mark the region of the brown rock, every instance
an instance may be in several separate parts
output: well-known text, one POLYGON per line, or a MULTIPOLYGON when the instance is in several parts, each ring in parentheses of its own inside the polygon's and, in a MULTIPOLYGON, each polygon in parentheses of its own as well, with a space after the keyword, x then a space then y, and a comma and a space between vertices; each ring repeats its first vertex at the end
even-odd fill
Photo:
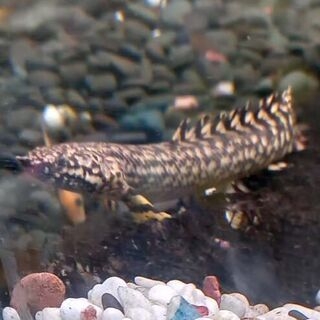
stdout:
POLYGON ((213 276, 206 276, 203 282, 203 291, 205 295, 214 299, 217 301, 218 305, 220 305, 221 299, 220 285, 218 280, 217 277, 213 276))
POLYGON ((14 288, 12 294, 10 305, 14 308, 19 311, 24 310, 27 305, 30 309, 30 310, 33 315, 38 311, 43 309, 46 307, 59 307, 63 301, 65 296, 65 287, 62 281, 58 277, 53 274, 49 273, 33 273, 26 276, 19 281, 14 288))

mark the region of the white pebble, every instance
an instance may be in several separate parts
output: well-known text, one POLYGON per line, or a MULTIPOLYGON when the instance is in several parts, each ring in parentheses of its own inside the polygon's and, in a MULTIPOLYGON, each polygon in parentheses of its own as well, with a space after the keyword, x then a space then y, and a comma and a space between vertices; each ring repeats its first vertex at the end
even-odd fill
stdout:
POLYGON ((79 298, 77 299, 73 298, 69 298, 65 300, 64 300, 60 308, 60 315, 62 320, 82 320, 81 314, 86 311, 88 311, 88 308, 93 308, 96 312, 96 316, 97 320, 101 315, 102 313, 102 309, 93 304, 90 303, 87 299, 83 298, 79 298))
POLYGON ((214 317, 213 315, 213 320, 240 320, 240 319, 237 315, 230 311, 226 310, 220 310, 214 317))
POLYGON ((2 314, 3 320, 20 320, 20 317, 18 313, 14 308, 10 307, 5 307, 2 312, 2 314))
POLYGON ((59 129, 63 127, 64 125, 64 119, 61 113, 57 108, 57 107, 51 104, 47 104, 49 105, 46 105, 42 116, 45 124, 48 128, 53 129, 59 129))
POLYGON ((128 309, 137 308, 142 308, 150 312, 151 312, 151 304, 149 300, 140 292, 136 290, 126 287, 119 287, 118 289, 119 301, 123 307, 126 315, 128 309))
POLYGON ((104 320, 123 320, 125 317, 123 313, 119 310, 115 308, 108 308, 103 311, 101 319, 104 320))
POLYGON ((167 281, 167 285, 173 289, 174 289, 179 295, 182 289, 183 291, 183 289, 186 285, 187 284, 179 280, 172 280, 168 282, 167 281))
POLYGON ((152 311, 153 319, 156 320, 166 320, 167 308, 163 306, 159 305, 152 305, 152 311))
POLYGON ((37 311, 39 312, 36 312, 35 316, 35 320, 43 320, 43 312, 41 311, 37 311))
POLYGON ((223 294, 221 297, 220 309, 222 310, 226 310, 231 311, 241 318, 243 317, 248 309, 249 306, 241 299, 240 300, 238 296, 229 294, 223 294))
POLYGON ((288 310, 283 307, 278 307, 262 315, 256 317, 256 319, 262 320, 266 320, 279 319, 284 318, 282 319, 289 317, 288 314, 288 310))
POLYGON ((168 304, 173 296, 177 295, 177 292, 176 294, 175 290, 168 286, 163 284, 158 284, 151 288, 148 295, 149 301, 150 299, 153 303, 154 302, 165 305, 168 304))
POLYGON ((53 308, 47 307, 42 310, 42 320, 61 320, 60 309, 61 308, 53 308))
POLYGON ((296 310, 300 312, 306 316, 306 317, 311 319, 314 320, 320 320, 320 312, 303 306, 296 304, 285 304, 283 307, 288 310, 288 312, 292 310, 296 310))
POLYGON ((269 309, 267 305, 263 304, 256 304, 258 305, 250 306, 249 307, 249 308, 244 316, 244 318, 254 318, 258 316, 266 313, 269 312, 269 309))
POLYGON ((198 290, 197 288, 192 291, 192 295, 194 303, 193 304, 197 306, 203 306, 205 303, 205 296, 203 292, 199 289, 198 290))
POLYGON ((101 284, 98 284, 93 287, 88 293, 88 298, 90 302, 96 305, 101 308, 103 307, 102 304, 102 298, 103 294, 108 293, 112 295, 118 300, 119 300, 118 289, 120 287, 127 287, 127 285, 124 280, 118 277, 111 277, 107 279, 101 284))
POLYGON ((190 283, 188 284, 186 284, 182 289, 179 294, 189 303, 191 304, 195 304, 194 293, 195 289, 196 291, 196 286, 194 284, 190 283))
POLYGON ((217 302, 213 298, 205 296, 204 301, 205 306, 208 308, 209 316, 214 315, 219 312, 219 307, 217 302))
POLYGON ((141 286, 147 288, 151 288, 155 286, 156 285, 162 284, 164 285, 165 283, 161 281, 151 279, 139 276, 136 276, 134 279, 135 283, 139 286, 141 286))
POLYGON ((134 320, 153 320, 152 315, 151 313, 143 308, 139 307, 135 308, 131 308, 127 310, 126 315, 127 316, 131 319, 134 320))

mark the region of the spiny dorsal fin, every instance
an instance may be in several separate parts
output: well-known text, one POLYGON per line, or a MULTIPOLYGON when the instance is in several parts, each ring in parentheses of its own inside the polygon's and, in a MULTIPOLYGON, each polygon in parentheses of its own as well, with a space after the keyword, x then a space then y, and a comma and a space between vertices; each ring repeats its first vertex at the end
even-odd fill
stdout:
POLYGON ((201 117, 193 127, 189 128, 189 119, 182 121, 173 136, 172 141, 191 141, 197 139, 205 139, 217 134, 224 134, 229 131, 244 132, 254 128, 259 130, 269 126, 274 127, 280 122, 293 124, 291 122, 294 117, 294 113, 292 111, 292 93, 290 88, 281 94, 273 94, 266 98, 260 100, 258 108, 253 108, 252 104, 249 101, 244 107, 236 109, 230 112, 221 112, 215 117, 213 119, 208 115, 201 117))

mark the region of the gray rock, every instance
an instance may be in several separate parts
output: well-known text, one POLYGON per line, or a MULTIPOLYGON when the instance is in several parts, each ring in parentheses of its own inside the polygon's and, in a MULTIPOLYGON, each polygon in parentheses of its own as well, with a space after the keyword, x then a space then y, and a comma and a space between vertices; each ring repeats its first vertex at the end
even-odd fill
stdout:
POLYGON ((194 55, 193 48, 189 45, 184 45, 180 46, 177 46, 172 48, 170 52, 169 59, 170 66, 173 68, 179 68, 183 67, 192 63, 194 59, 194 55))
POLYGON ((28 76, 28 81, 33 85, 40 87, 55 87, 59 85, 60 84, 60 80, 59 76, 55 73, 51 71, 47 70, 35 70, 37 71, 32 71, 28 76))
POLYGON ((286 89, 290 86, 293 90, 294 93, 296 97, 301 98, 308 95, 308 93, 315 92, 319 87, 319 83, 316 77, 301 70, 295 70, 285 75, 280 81, 278 85, 278 90, 282 91, 286 89))
POLYGON ((48 88, 47 90, 43 90, 43 93, 44 99, 47 103, 56 104, 61 104, 65 103, 65 93, 63 89, 62 88, 54 87, 52 88, 48 88))
POLYGON ((176 78, 175 74, 168 66, 159 64, 154 64, 152 65, 153 75, 153 79, 158 80, 162 80, 167 81, 172 83, 173 82, 177 79, 176 78))
POLYGON ((158 23, 158 17, 157 13, 153 10, 148 8, 141 4, 137 3, 129 3, 126 8, 126 12, 128 16, 136 18, 149 25, 153 27, 154 26, 158 23))
POLYGON ((90 75, 86 77, 86 83, 88 88, 92 93, 97 94, 102 94, 100 95, 108 94, 112 93, 116 88, 117 86, 117 82, 115 76, 110 73, 106 73, 104 74, 94 75, 90 75))
POLYGON ((134 104, 131 108, 132 112, 136 111, 148 109, 153 109, 163 111, 165 111, 170 104, 172 103, 173 99, 173 95, 169 94, 156 94, 158 95, 153 95, 146 98, 139 102, 134 104))
POLYGON ((138 87, 130 87, 132 88, 122 89, 117 91, 117 95, 120 99, 125 101, 130 104, 131 103, 138 101, 144 97, 145 97, 145 92, 142 88, 138 87))
POLYGON ((78 91, 71 89, 67 91, 66 92, 66 100, 69 105, 78 109, 84 109, 87 107, 87 103, 85 100, 78 91))
POLYGON ((110 69, 112 70, 120 76, 122 77, 135 76, 138 74, 139 70, 139 65, 132 61, 124 57, 109 53, 110 59, 110 69))
POLYGON ((237 37, 232 31, 228 30, 225 30, 221 29, 223 30, 211 30, 205 33, 204 36, 208 49, 212 49, 222 53, 226 55, 233 53, 237 51, 237 45, 238 41, 237 37))
POLYGON ((184 24, 184 17, 192 11, 192 7, 189 1, 185 0, 180 0, 178 1, 171 1, 163 8, 161 18, 162 22, 166 25, 170 27, 182 27, 184 24))
POLYGON ((43 143, 43 134, 39 131, 37 131, 33 129, 26 129, 28 128, 24 129, 19 133, 19 139, 21 143, 31 148, 33 148, 43 143))
POLYGON ((158 80, 160 81, 154 81, 149 85, 148 90, 150 93, 154 93, 169 92, 171 91, 172 87, 170 83, 170 82, 162 80, 158 80))
POLYGON ((87 60, 88 65, 91 70, 106 70, 110 69, 111 61, 110 56, 107 52, 103 51, 98 51, 97 53, 88 57, 88 62, 87 60))
POLYGON ((61 78, 65 83, 69 85, 76 86, 82 83, 84 79, 87 74, 87 66, 83 63, 79 63, 75 63, 65 64, 61 65, 59 69, 61 78))
POLYGON ((39 128, 39 114, 34 108, 30 107, 25 107, 25 108, 17 110, 12 110, 6 113, 4 117, 5 117, 5 124, 8 129, 15 131, 19 131, 24 128, 39 128))
POLYGON ((150 36, 151 35, 151 31, 146 25, 139 21, 131 19, 127 19, 124 24, 125 33, 127 41, 128 41, 142 45, 150 36))
POLYGON ((25 64, 27 71, 40 70, 44 70, 57 71, 57 64, 55 60, 52 57, 48 56, 47 56, 38 55, 34 56, 26 58, 25 64))
POLYGON ((149 58, 153 61, 157 63, 161 63, 166 61, 167 58, 166 55, 165 51, 161 43, 160 43, 156 41, 152 40, 148 42, 146 46, 146 53, 149 58))
POLYGON ((138 47, 133 44, 127 43, 123 43, 120 48, 119 51, 119 53, 128 58, 137 62, 140 62, 143 56, 142 52, 138 47))

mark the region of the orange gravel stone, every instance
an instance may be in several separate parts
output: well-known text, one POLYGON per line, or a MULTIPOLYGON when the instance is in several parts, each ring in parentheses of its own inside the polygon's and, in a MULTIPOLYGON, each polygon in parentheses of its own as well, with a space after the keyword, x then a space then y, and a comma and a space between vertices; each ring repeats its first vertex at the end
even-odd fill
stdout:
POLYGON ((12 307, 19 311, 25 310, 26 305, 28 307, 33 315, 38 311, 43 309, 46 307, 59 307, 63 301, 65 296, 65 286, 61 280, 55 275, 50 273, 33 273, 26 276, 19 281, 13 289, 10 304, 12 307))

